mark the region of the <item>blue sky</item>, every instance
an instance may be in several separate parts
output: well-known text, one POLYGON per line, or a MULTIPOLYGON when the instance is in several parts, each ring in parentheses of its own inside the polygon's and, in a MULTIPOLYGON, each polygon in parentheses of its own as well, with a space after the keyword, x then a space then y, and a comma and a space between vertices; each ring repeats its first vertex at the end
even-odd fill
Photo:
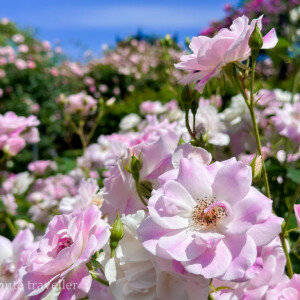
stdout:
POLYGON ((125 1, 115 0, 108 1, 94 0, 53 0, 49 1, 43 0, 0 0, 1 12, 1 17, 7 17, 17 23, 23 28, 30 27, 35 29, 38 37, 53 42, 59 40, 65 52, 72 57, 76 58, 87 49, 91 49, 96 54, 100 54, 102 44, 114 45, 116 38, 123 38, 140 30, 144 33, 162 36, 168 33, 177 35, 180 42, 184 40, 185 36, 193 36, 208 25, 211 20, 220 18, 224 16, 223 6, 227 3, 236 4, 238 0, 190 0, 186 1, 172 0, 157 1, 129 0, 125 1))

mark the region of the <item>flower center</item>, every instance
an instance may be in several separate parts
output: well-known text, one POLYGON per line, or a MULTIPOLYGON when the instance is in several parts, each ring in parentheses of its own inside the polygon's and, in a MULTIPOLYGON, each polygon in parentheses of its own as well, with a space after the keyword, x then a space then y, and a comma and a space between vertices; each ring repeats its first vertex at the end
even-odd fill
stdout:
POLYGON ((101 195, 96 195, 92 197, 92 204, 94 204, 100 208, 102 207, 104 200, 103 196, 101 195))
POLYGON ((64 230, 62 231, 57 233, 61 235, 60 236, 59 240, 57 244, 56 253, 56 255, 61 251, 66 248, 71 246, 73 243, 73 241, 69 234, 64 230))
POLYGON ((194 230, 207 229, 211 229, 216 227, 218 221, 227 216, 225 207, 221 206, 216 203, 216 199, 215 197, 211 198, 205 197, 205 198, 201 200, 197 199, 197 204, 194 208, 193 213, 192 211, 191 226, 194 230))

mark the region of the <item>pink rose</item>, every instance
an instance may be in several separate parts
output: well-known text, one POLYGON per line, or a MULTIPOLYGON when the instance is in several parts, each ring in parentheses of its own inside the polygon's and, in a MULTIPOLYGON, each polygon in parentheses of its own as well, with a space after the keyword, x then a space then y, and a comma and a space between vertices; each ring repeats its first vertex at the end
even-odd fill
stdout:
POLYGON ((17 155, 21 150, 25 147, 26 143, 24 139, 20 137, 11 137, 13 138, 9 138, 3 148, 3 151, 7 153, 8 155, 13 156, 17 155))
POLYGON ((234 280, 244 278, 246 270, 254 264, 257 256, 257 247, 265 245, 274 239, 281 229, 282 219, 272 215, 272 201, 251 186, 252 180, 251 168, 233 158, 222 162, 217 161, 209 165, 202 163, 196 152, 190 154, 183 152, 181 158, 176 160, 179 167, 160 176, 161 185, 152 193, 148 203, 149 215, 141 225, 138 231, 144 246, 153 254, 166 259, 177 260, 185 270, 193 274, 202 275, 206 278, 219 278, 225 280, 234 280))
POLYGON ((38 160, 40 161, 35 161, 30 163, 28 166, 28 168, 31 172, 39 174, 43 174, 48 170, 56 170, 57 167, 55 162, 53 162, 49 160, 38 160))
POLYGON ((45 234, 39 243, 38 249, 32 253, 30 260, 31 264, 26 269, 27 272, 23 278, 25 292, 27 296, 35 296, 34 299, 41 299, 56 285, 60 285, 61 289, 58 299, 76 299, 85 297, 91 288, 92 278, 86 265, 94 254, 102 248, 108 241, 110 234, 109 225, 101 219, 101 213, 94 204, 83 211, 76 211, 71 214, 55 216, 49 224, 45 234), (66 284, 73 287, 68 289, 66 284))
POLYGON ((19 232, 12 242, 6 238, 0 235, 1 252, 0 250, 0 296, 1 300, 14 300, 25 299, 22 280, 21 280, 23 268, 28 262, 29 257, 31 253, 36 247, 36 243, 33 242, 34 238, 33 235, 29 229, 26 229, 19 232), (6 282, 8 285, 4 286, 6 282))
MULTIPOLYGON (((202 92, 207 82, 210 78, 219 74, 226 65, 237 61, 241 62, 247 59, 250 55, 251 50, 248 45, 249 38, 253 31, 256 23, 261 30, 262 24, 262 15, 260 18, 252 20, 249 26, 249 19, 244 15, 236 19, 235 19, 229 29, 224 28, 219 31, 218 34, 211 38, 204 36, 193 37, 189 46, 193 53, 189 55, 185 55, 181 57, 181 62, 175 65, 179 69, 190 71, 190 73, 178 82, 188 84, 194 81, 199 81, 196 88, 199 92, 202 92)), ((276 45, 278 40, 274 28, 263 38, 264 43, 262 49, 267 49, 272 48, 276 45)))

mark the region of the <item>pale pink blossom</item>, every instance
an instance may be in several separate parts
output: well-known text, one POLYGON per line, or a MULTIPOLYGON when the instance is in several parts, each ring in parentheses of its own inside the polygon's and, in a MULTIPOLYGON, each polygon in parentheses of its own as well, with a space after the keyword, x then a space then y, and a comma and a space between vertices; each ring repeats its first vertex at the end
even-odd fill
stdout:
POLYGON ((71 214, 55 216, 51 221, 48 226, 45 234, 39 242, 38 249, 30 255, 30 263, 26 268, 26 273, 23 278, 25 292, 27 296, 35 297, 35 299, 41 299, 46 296, 53 287, 53 284, 60 284, 64 279, 64 285, 60 291, 59 299, 76 299, 85 297, 91 288, 92 278, 86 265, 89 261, 94 253, 104 247, 108 240, 110 235, 109 225, 101 219, 101 213, 96 206, 91 206, 83 211, 76 211, 71 214), (66 289, 67 283, 72 284, 73 289, 66 289), (37 287, 32 287, 34 283, 37 287))
POLYGON ((268 290, 266 294, 265 300, 299 300, 300 298, 300 275, 298 274, 294 274, 292 278, 293 279, 288 279, 287 276, 285 280, 281 282, 273 289, 268 290))
POLYGON ((101 84, 99 85, 99 89, 102 93, 106 93, 108 89, 107 85, 103 84, 101 84))
POLYGON ((108 259, 109 251, 105 252, 105 255, 98 260, 105 265, 105 274, 110 284, 109 289, 116 300, 136 300, 143 299, 152 300, 161 299, 184 300, 182 299, 190 300, 207 299, 209 291, 209 281, 201 276, 196 276, 185 272, 170 261, 155 257, 148 252, 142 245, 137 234, 137 230, 145 216, 145 212, 139 209, 135 214, 124 216, 121 218, 124 228, 124 236, 117 247, 114 258, 108 259))
POLYGON ((126 115, 121 121, 119 125, 121 130, 124 132, 132 130, 137 127, 140 123, 141 121, 141 117, 138 115, 134 113, 129 113, 131 114, 126 115))
POLYGON ((284 273, 286 258, 279 239, 278 237, 273 241, 265 246, 258 248, 258 254, 255 262, 252 267, 247 270, 246 277, 247 281, 238 283, 214 279, 212 283, 214 287, 225 286, 230 289, 223 289, 219 292, 213 294, 214 299, 218 300, 227 299, 247 299, 252 300, 261 299, 265 299, 265 295, 268 290, 271 290, 282 281, 286 281, 287 277, 284 273))
POLYGON ((64 105, 64 109, 67 114, 74 114, 78 113, 84 116, 94 113, 97 108, 97 101, 92 97, 88 95, 84 92, 79 92, 81 93, 74 94, 67 97, 63 95, 57 100, 64 105))
POLYGON ((14 195, 9 193, 9 194, 2 195, 0 196, 2 199, 3 203, 5 207, 5 209, 9 214, 14 215, 16 214, 17 206, 14 195))
POLYGON ((38 174, 43 174, 47 171, 52 170, 56 170, 57 168, 57 166, 55 162, 48 160, 40 160, 32 162, 28 165, 28 169, 32 172, 38 174))
POLYGON ((53 76, 57 77, 59 74, 59 70, 57 68, 53 67, 54 68, 51 68, 50 72, 53 76))
POLYGON ((275 126, 279 132, 279 134, 285 136, 291 140, 296 143, 300 143, 300 102, 297 102, 293 104, 288 103, 284 104, 283 108, 276 108, 275 111, 275 115, 271 119, 275 126))
POLYGON ((206 278, 219 278, 225 280, 237 280, 245 277, 246 272, 254 263, 257 256, 257 247, 265 245, 274 239, 281 229, 282 219, 272 215, 272 201, 251 186, 252 180, 251 168, 233 158, 222 162, 217 162, 207 165, 192 157, 188 158, 182 157, 179 164, 179 168, 161 175, 161 185, 153 191, 148 203, 149 216, 142 224, 139 229, 139 234, 145 247, 153 254, 166 259, 179 261, 183 268, 190 273, 202 275, 206 278))
POLYGON ((17 300, 25 298, 22 279, 21 279, 24 272, 23 270, 26 265, 29 261, 29 256, 36 246, 33 235, 29 229, 27 229, 19 232, 12 242, 6 238, 0 235, 1 250, 0 255, 0 295, 2 300, 17 300), (6 286, 7 283, 7 289, 6 286))
POLYGON ((79 186, 77 195, 73 197, 65 197, 61 200, 59 204, 59 208, 60 212, 65 213, 69 213, 74 211, 77 209, 84 209, 91 205, 96 205, 100 209, 104 201, 103 198, 102 191, 99 191, 99 187, 95 179, 90 178, 86 180, 82 179, 79 186))
POLYGON ((7 25, 9 23, 9 19, 7 18, 2 18, 1 21, 2 26, 3 25, 7 25))
POLYGON ((17 155, 25 146, 26 144, 25 139, 17 136, 15 137, 8 138, 5 144, 2 149, 6 153, 10 156, 14 156, 17 155))
MULTIPOLYGON (((193 53, 189 55, 185 55, 181 57, 181 62, 175 65, 177 68, 189 71, 191 72, 178 82, 185 84, 195 81, 199 82, 195 88, 200 92, 202 92, 208 80, 221 72, 223 67, 230 63, 237 62, 241 62, 247 59, 250 55, 251 50, 248 45, 249 38, 253 31, 256 23, 261 30, 262 24, 262 17, 252 20, 249 26, 249 19, 244 15, 234 20, 229 29, 224 28, 218 32, 215 36, 211 38, 204 36, 193 37, 189 46, 193 53)), ((264 40, 263 49, 267 49, 272 48, 276 45, 278 40, 274 28, 262 39, 264 40)))
MULTIPOLYGON (((176 147, 179 139, 179 135, 169 128, 165 127, 160 129, 157 125, 145 128, 144 132, 131 141, 131 145, 126 154, 117 160, 109 169, 109 175, 104 181, 104 198, 103 211, 109 214, 110 219, 118 212, 128 214, 133 213, 137 210, 145 207, 141 200, 136 188, 136 184, 132 176, 124 167, 125 164, 130 166, 132 155, 141 160, 142 164, 139 181, 143 183, 151 184, 153 187, 157 187, 159 175, 172 168, 171 159, 172 154, 176 147)), ((167 121, 162 124, 167 125, 167 121)))
POLYGON ((28 69, 35 69, 36 65, 34 61, 30 60, 28 62, 27 60, 27 65, 28 69))
POLYGON ((16 59, 15 64, 17 68, 17 69, 22 70, 26 69, 27 67, 27 63, 22 59, 16 59))
POLYGON ((30 176, 31 175, 27 172, 20 172, 22 173, 14 174, 10 174, 3 182, 1 188, 1 193, 6 194, 10 193, 14 195, 23 195, 28 189, 31 184, 34 180, 34 178, 30 176))
POLYGON ((24 36, 22 34, 16 33, 18 34, 14 34, 12 37, 12 40, 16 43, 20 43, 24 42, 24 36))
POLYGON ((140 106, 140 110, 142 114, 160 114, 165 112, 166 110, 160 101, 153 101, 147 100, 149 101, 144 101, 140 106))
POLYGON ((85 77, 84 79, 84 83, 89 86, 94 85, 95 84, 95 80, 91 77, 85 77))
POLYGON ((29 51, 29 47, 25 44, 22 44, 18 46, 18 51, 22 53, 27 53, 29 51))
POLYGON ((55 50, 55 52, 59 54, 63 52, 63 49, 60 47, 56 47, 55 50))
POLYGON ((45 40, 42 42, 42 46, 45 52, 46 50, 48 53, 51 49, 51 43, 49 41, 45 40))

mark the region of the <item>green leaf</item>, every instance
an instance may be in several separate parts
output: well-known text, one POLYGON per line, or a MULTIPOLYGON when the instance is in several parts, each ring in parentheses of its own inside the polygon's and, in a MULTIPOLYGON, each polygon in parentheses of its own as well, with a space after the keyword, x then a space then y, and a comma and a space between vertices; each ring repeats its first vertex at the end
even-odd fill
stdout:
POLYGON ((279 38, 278 41, 277 46, 276 44, 276 48, 287 48, 291 45, 290 44, 287 40, 283 38, 279 38))
POLYGON ((287 173, 287 177, 297 184, 299 184, 300 182, 300 169, 296 169, 291 167, 289 169, 288 167, 287 173))

